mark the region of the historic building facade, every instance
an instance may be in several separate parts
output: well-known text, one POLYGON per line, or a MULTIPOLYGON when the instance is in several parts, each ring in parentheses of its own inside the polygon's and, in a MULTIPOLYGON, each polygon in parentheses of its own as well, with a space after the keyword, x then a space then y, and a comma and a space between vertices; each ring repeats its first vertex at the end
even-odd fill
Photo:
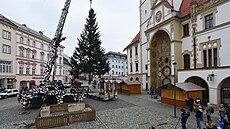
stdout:
POLYGON ((147 64, 146 66, 144 65, 143 64, 141 60, 142 60, 141 47, 140 36, 140 32, 137 33, 137 34, 131 42, 131 43, 123 50, 127 52, 127 62, 128 70, 127 68, 128 76, 128 80, 133 81, 131 80, 136 80, 142 83, 142 89, 147 89, 148 83, 146 85, 147 72, 144 73, 142 67, 147 68, 147 64))
MULTIPOLYGON (((158 87, 169 84, 174 84, 174 74, 175 76, 175 82, 183 82, 181 83, 192 82, 206 89, 203 93, 203 98, 204 103, 210 102, 215 105, 219 105, 221 103, 230 103, 230 61, 228 58, 230 36, 227 35, 230 31, 230 17, 226 16, 228 12, 228 8, 230 4, 229 0, 177 0, 172 4, 165 0, 140 0, 140 47, 139 49, 141 56, 139 60, 141 63, 140 65, 141 71, 142 81, 143 88, 148 84, 148 88, 151 86, 158 87)), ((130 57, 128 54, 128 60, 130 57)))
POLYGON ((16 86, 16 29, 17 27, 10 21, 2 15, 0 13, 0 89, 5 88, 15 88, 16 86))
MULTIPOLYGON (((45 68, 45 65, 49 57, 50 51, 50 45, 51 39, 44 35, 42 31, 37 32, 31 29, 24 24, 20 24, 16 22, 11 20, 17 27, 16 34, 16 42, 15 40, 17 52, 15 55, 16 55, 16 84, 17 88, 26 87, 24 86, 31 87, 32 85, 36 85, 40 84, 40 80, 42 79, 43 72, 45 68)), ((56 71, 56 75, 54 79, 57 80, 63 80, 63 57, 64 51, 63 53, 64 46, 60 45, 58 53, 58 58, 56 61, 56 66, 54 66, 56 71)), ((52 75, 51 78, 52 80, 52 75)))
POLYGON ((111 78, 111 79, 114 78, 121 78, 127 76, 127 55, 119 52, 115 52, 109 51, 111 52, 107 52, 105 55, 107 58, 107 62, 109 62, 110 71, 105 74, 104 77, 111 78))

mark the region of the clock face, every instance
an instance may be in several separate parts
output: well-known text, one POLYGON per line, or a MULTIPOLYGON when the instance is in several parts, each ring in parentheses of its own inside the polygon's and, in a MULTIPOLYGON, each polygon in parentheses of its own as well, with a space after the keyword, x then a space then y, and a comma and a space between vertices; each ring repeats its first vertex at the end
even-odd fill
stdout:
POLYGON ((163 75, 166 77, 170 76, 171 72, 171 68, 169 66, 165 66, 163 69, 163 75))
POLYGON ((162 72, 158 72, 158 76, 161 77, 162 76, 162 72))
POLYGON ((171 80, 168 78, 164 78, 162 84, 165 85, 171 84, 171 80))
POLYGON ((158 23, 161 19, 161 11, 158 11, 156 14, 156 20, 158 23))

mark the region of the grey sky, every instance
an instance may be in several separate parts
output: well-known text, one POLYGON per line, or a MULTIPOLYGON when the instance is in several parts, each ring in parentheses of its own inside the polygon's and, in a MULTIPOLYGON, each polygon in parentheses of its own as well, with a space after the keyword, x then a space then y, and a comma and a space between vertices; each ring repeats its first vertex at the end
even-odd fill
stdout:
MULTIPOLYGON (((96 15, 99 26, 99 30, 101 34, 102 46, 105 48, 106 52, 110 51, 121 52, 131 41, 139 31, 139 0, 92 0, 93 4, 92 6, 97 15, 96 15)), ((63 7, 66 0, 1 0, 0 7, 0 13, 4 16, 19 23, 24 24, 28 27, 37 31, 44 31, 44 34, 51 38, 53 38, 61 13, 63 7)), ((63 32, 63 36, 67 37, 65 41, 60 43, 66 47, 64 53, 70 56, 72 55, 73 51, 77 44, 77 38, 79 38, 82 31, 84 27, 90 6, 90 0, 71 0, 71 3, 63 32)))

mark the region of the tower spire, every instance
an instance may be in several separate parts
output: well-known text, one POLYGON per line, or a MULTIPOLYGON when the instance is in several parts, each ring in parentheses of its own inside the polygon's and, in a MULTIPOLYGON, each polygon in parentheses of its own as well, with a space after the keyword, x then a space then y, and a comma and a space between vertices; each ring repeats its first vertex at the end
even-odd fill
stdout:
POLYGON ((90 10, 92 7, 92 0, 90 0, 90 10))

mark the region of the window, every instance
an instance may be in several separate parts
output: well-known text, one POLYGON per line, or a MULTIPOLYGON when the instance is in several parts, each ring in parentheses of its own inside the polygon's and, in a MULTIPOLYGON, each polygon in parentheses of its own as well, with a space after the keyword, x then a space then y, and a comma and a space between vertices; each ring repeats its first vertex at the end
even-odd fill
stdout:
POLYGON ((35 52, 32 52, 32 59, 35 59, 35 52))
POLYGON ((30 72, 30 68, 28 66, 26 69, 26 73, 28 76, 30 72))
POLYGON ((40 74, 43 75, 43 68, 40 69, 40 74))
POLYGON ((33 47, 36 47, 36 43, 37 42, 33 41, 33 47))
POLYGON ((148 64, 145 65, 145 70, 148 70, 148 64))
POLYGON ((62 61, 62 57, 59 57, 59 62, 61 65, 62 61))
POLYGON ((136 81, 139 81, 139 79, 140 78, 136 77, 136 81))
POLYGON ((26 57, 29 58, 30 58, 30 50, 28 48, 26 51, 26 57))
POLYGON ((59 75, 62 75, 62 70, 60 66, 59 69, 59 75))
POLYGON ((134 71, 132 69, 132 64, 130 64, 130 72, 134 71))
POLYGON ((204 67, 217 67, 218 65, 218 49, 216 48, 212 48, 214 49, 203 50, 203 59, 204 67))
POLYGON ((208 63, 209 67, 212 67, 212 49, 209 49, 208 52, 208 63))
POLYGON ((20 39, 21 44, 22 43, 24 42, 24 38, 22 36, 20 39))
POLYGON ((112 68, 114 68, 114 65, 112 65, 112 68))
POLYGON ((19 68, 19 74, 23 74, 23 67, 21 65, 19 68))
POLYGON ((2 36, 4 39, 11 40, 11 32, 4 30, 3 31, 2 36))
POLYGON ((4 61, 0 60, 0 73, 11 73, 12 71, 12 62, 10 61, 4 61))
POLYGON ((44 49, 44 46, 41 42, 41 49, 44 49))
POLYGON ((34 68, 32 68, 32 75, 36 75, 35 74, 36 69, 34 68))
POLYGON ((189 54, 185 54, 184 57, 184 69, 190 69, 190 55, 189 54))
POLYGON ((2 52, 5 53, 10 54, 11 52, 11 46, 3 44, 3 48, 2 52))
POLYGON ((213 27, 213 14, 208 14, 210 15, 205 16, 205 29, 209 29, 213 27))
POLYGON ((118 73, 119 72, 116 72, 116 76, 118 73))
POLYGON ((184 26, 183 24, 183 37, 189 36, 189 24, 185 24, 184 26))
POLYGON ((40 59, 43 60, 44 60, 44 53, 42 51, 40 54, 40 59))
POLYGON ((136 71, 138 71, 138 62, 136 62, 136 71))
POLYGON ((30 39, 27 40, 27 45, 30 45, 30 39))
POLYGON ((203 50, 203 57, 204 67, 207 67, 207 51, 205 50, 203 50))
POLYGON ((136 46, 135 49, 135 55, 138 55, 138 46, 136 46))
POLYGON ((117 64, 116 67, 117 69, 117 64))
POLYGON ((213 51, 214 63, 214 67, 217 67, 217 63, 218 57, 217 52, 217 48, 214 48, 213 51))
POLYGON ((130 59, 132 56, 132 49, 130 49, 130 59))
POLYGON ((19 55, 20 57, 24 57, 24 53, 23 49, 19 49, 19 55))

